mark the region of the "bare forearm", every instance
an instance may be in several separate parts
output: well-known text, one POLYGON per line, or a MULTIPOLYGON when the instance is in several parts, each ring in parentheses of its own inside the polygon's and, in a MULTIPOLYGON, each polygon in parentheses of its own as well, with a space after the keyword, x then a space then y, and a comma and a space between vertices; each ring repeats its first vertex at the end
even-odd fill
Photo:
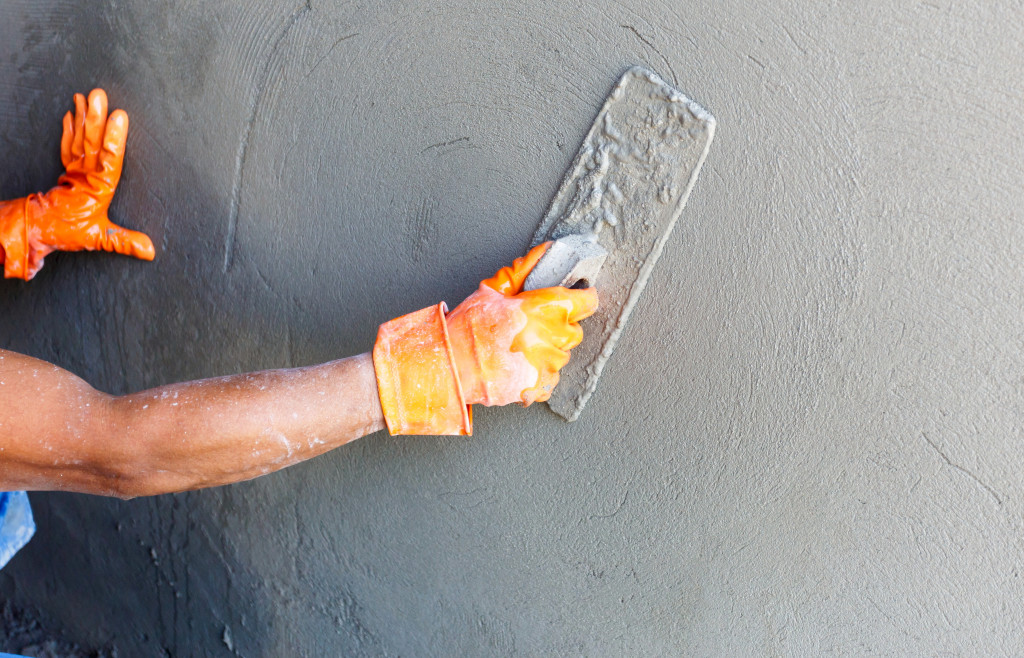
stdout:
POLYGON ((143 488, 142 494, 200 488, 249 479, 310 458, 384 427, 377 394, 372 361, 368 355, 362 355, 309 368, 269 371, 173 385, 111 400, 109 407, 114 426, 123 428, 125 442, 136 447, 137 481, 143 488))
POLYGON ((269 371, 176 384, 120 397, 101 394, 76 377, 49 364, 2 351, 9 364, 0 363, 0 488, 59 489, 128 497, 194 489, 248 479, 297 463, 384 427, 372 364, 369 354, 306 368, 269 371), (11 394, 7 386, 19 381, 28 395, 11 394))

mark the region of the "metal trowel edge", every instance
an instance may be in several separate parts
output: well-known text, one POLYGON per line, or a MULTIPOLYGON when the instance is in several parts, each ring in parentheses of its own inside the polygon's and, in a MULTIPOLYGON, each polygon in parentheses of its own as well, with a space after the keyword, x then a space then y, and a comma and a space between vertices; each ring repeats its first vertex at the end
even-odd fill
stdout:
POLYGON ((570 422, 577 419, 592 393, 626 323, 692 190, 716 129, 713 116, 650 70, 635 66, 624 74, 606 100, 534 236, 533 245, 549 240, 558 240, 558 249, 550 248, 526 283, 527 290, 554 285, 597 285, 601 304, 595 315, 583 322, 585 341, 573 350, 572 360, 561 370, 561 379, 548 402, 550 408, 570 422))

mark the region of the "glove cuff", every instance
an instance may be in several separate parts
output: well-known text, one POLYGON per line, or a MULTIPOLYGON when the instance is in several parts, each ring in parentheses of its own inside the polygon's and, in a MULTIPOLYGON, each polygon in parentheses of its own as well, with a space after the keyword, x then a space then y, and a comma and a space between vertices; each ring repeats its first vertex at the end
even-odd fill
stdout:
POLYGON ((441 303, 406 315, 381 325, 372 355, 378 387, 378 393, 390 435, 472 435, 472 410, 466 403, 455 362, 445 317, 447 306, 441 303))
POLYGON ((5 252, 4 265, 4 274, 6 278, 13 278, 30 279, 34 272, 29 272, 29 257, 27 209, 28 198, 21 198, 0 203, 0 244, 5 252))

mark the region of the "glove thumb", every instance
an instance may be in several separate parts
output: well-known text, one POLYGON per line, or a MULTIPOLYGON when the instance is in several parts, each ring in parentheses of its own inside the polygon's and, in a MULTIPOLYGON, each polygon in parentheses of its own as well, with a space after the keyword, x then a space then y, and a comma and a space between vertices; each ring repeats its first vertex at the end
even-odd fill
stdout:
POLYGON ((129 230, 108 222, 97 244, 100 249, 149 261, 153 260, 155 256, 155 248, 151 240, 145 233, 129 230))

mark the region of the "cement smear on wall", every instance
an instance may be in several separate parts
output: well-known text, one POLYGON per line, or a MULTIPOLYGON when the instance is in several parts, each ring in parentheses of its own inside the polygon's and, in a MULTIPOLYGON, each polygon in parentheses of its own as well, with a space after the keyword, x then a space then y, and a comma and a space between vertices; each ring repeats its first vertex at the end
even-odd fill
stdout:
POLYGON ((116 646, 125 655, 369 655, 802 655, 832 652, 1006 654, 1021 647, 1022 471, 1024 252, 1021 11, 979 2, 836 4, 720 2, 530 3, 192 2, 14 0, 5 4, 0 34, 0 193, 10 198, 50 185, 59 173, 59 127, 72 93, 102 85, 132 119, 125 176, 112 210, 115 221, 150 232, 159 250, 154 264, 103 256, 55 255, 31 284, 0 283, 0 344, 62 365, 115 394, 176 380, 320 361, 369 349, 379 322, 439 300, 458 302, 485 276, 522 253, 610 85, 630 64, 647 64, 713 111, 719 124, 711 157, 582 419, 570 426, 543 408, 480 410, 474 439, 372 437, 280 474, 217 490, 122 502, 75 495, 35 495, 39 535, 0 575, 1 595, 60 619, 66 637, 84 646, 116 646))

